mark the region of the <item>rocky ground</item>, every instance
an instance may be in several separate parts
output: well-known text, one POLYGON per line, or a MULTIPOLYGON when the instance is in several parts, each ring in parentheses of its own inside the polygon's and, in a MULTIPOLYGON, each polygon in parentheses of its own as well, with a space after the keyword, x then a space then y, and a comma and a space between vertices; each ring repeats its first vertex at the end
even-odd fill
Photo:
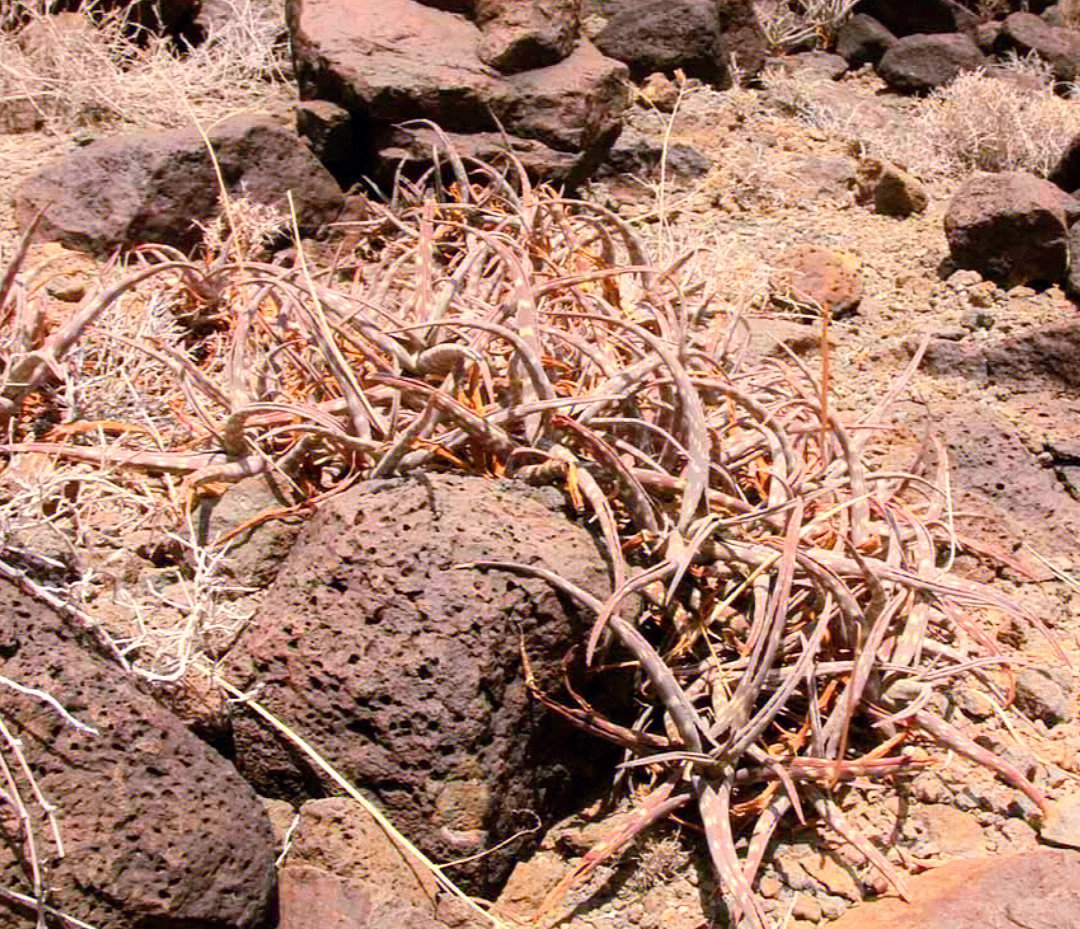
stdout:
MULTIPOLYGON (((951 264, 942 218, 968 172, 931 144, 927 99, 895 95, 871 68, 844 73, 835 60, 812 52, 773 60, 758 84, 720 91, 703 83, 640 82, 623 134, 602 174, 582 194, 610 207, 646 239, 660 265, 693 248, 692 265, 739 325, 731 333, 754 353, 791 352, 817 373, 827 344, 833 408, 848 423, 859 423, 902 376, 926 336, 925 356, 891 411, 895 432, 877 453, 884 468, 905 468, 922 448, 933 461, 948 453, 949 519, 962 542, 953 556, 956 573, 1018 599, 1049 627, 1067 662, 1042 637, 982 611, 965 618, 974 636, 1021 646, 1013 705, 1004 712, 968 683, 934 696, 935 708, 977 742, 1008 759, 1055 802, 1055 816, 1041 824, 1030 800, 957 754, 930 748, 926 770, 896 784, 856 780, 840 801, 843 811, 912 882, 918 925, 943 925, 942 894, 978 925, 978 903, 1003 890, 999 873, 954 863, 1000 855, 1017 886, 1045 888, 1047 925, 1065 926, 1080 894, 1075 858, 1011 859, 1047 845, 1080 845, 1080 716, 1075 672, 1080 652, 1080 312, 1059 286, 1004 288, 951 264), (887 159, 909 172, 925 189, 926 209, 903 217, 881 215, 859 195, 865 159, 887 159), (824 328, 819 306, 789 286, 796 250, 824 249, 842 308, 824 328), (927 434, 941 436, 943 446, 925 451, 927 434)), ((379 852, 370 822, 338 798, 312 801, 297 820, 291 806, 270 805, 277 838, 258 823, 250 836, 225 836, 213 852, 248 885, 251 903, 236 904, 229 886, 214 886, 213 914, 191 906, 182 925, 266 925, 269 862, 285 830, 293 837, 279 892, 282 926, 320 925, 344 911, 383 921, 401 917, 385 900, 434 894, 430 879, 402 869, 392 852, 379 852), (326 874, 392 875, 380 895, 353 898, 326 874)), ((389 502, 378 493, 333 504, 295 548, 295 527, 259 541, 242 575, 270 571, 289 553, 288 581, 273 588, 267 615, 290 614, 324 581, 318 559, 364 517, 372 535, 385 532, 386 561, 364 567, 363 552, 336 551, 345 567, 330 579, 347 590, 367 590, 416 556, 395 554, 394 533, 408 515, 409 531, 447 564, 466 546, 489 558, 482 540, 438 528, 443 515, 460 511, 467 523, 475 492, 477 521, 518 526, 495 546, 508 559, 548 532, 543 502, 499 490, 490 498, 453 482, 389 502)), ((542 794, 563 814, 575 792, 558 764, 542 770, 543 785, 517 783, 501 769, 530 705, 505 642, 486 642, 462 664, 484 668, 476 699, 439 707, 446 720, 480 719, 500 735, 493 741, 463 725, 460 741, 410 731, 410 710, 387 700, 378 723, 416 738, 410 749, 457 767, 461 752, 490 760, 469 779, 454 781, 432 803, 454 827, 429 839, 442 860, 469 857, 476 844, 476 810, 490 793, 505 793, 526 807, 542 794)), ((728 923, 692 817, 664 823, 598 869, 563 901, 566 927, 695 927, 728 923)), ((890 889, 850 846, 813 822, 784 829, 757 881, 767 915, 787 928, 899 925, 916 911, 847 910, 890 889)), ((313 692, 331 694, 358 664, 375 677, 388 666, 407 665, 420 678, 453 647, 398 618, 382 652, 318 660, 342 634, 329 606, 319 630, 253 623, 235 672, 245 685, 310 676, 313 692)), ((461 872, 491 897, 509 872, 496 909, 506 919, 529 920, 552 889, 630 815, 625 799, 612 810, 592 795, 546 833, 527 861, 499 854, 461 872)), ((268 796, 319 791, 253 727, 237 726, 225 737, 215 723, 220 697, 187 713, 197 732, 228 753, 248 781, 268 796)), ((397 812, 411 836, 423 830, 421 761, 406 759, 407 774, 390 775, 378 751, 350 759, 351 735, 370 736, 362 721, 343 722, 319 740, 333 746, 358 775, 382 783, 384 808, 397 812)), ((52 128, 0 135, 0 179, 11 190, 52 158, 78 149, 80 133, 52 128)), ((479 595, 493 616, 510 609, 540 629, 552 651, 538 660, 541 678, 557 679, 556 650, 571 634, 557 598, 538 590, 524 607, 519 592, 494 586, 479 595)), ((210 753, 182 727, 159 726, 199 771, 200 790, 157 785, 142 798, 160 793, 195 818, 216 778, 236 778, 232 766, 202 772, 210 753)), ((54 245, 34 245, 26 265, 53 262, 52 312, 62 316, 73 304, 61 283, 71 278, 76 302, 100 266, 54 245)), ((432 591, 407 574, 398 593, 406 601, 427 596, 466 625, 470 589, 432 591)), ((603 570, 578 526, 574 556, 549 539, 551 549, 589 590, 603 570)), ((155 706, 136 695, 130 709, 109 709, 149 753, 155 706)), ((120 891, 83 916, 108 927, 116 909, 154 908, 142 894, 181 892, 144 886, 132 896, 120 891)), ((106 555, 117 576, 137 577, 158 559, 151 547, 106 555)), ((18 665, 0 663, 2 673, 47 690, 29 645, 18 665)), ((11 255, 19 231, 5 197, 0 205, 0 254, 11 255)), ((304 737, 304 721, 326 718, 321 696, 287 708, 304 737)), ((262 497, 216 516, 235 525, 268 504, 262 497)), ((121 686, 96 669, 87 673, 87 693, 121 686)), ((77 855, 96 855, 94 836, 75 835, 77 855)), ((257 596, 230 602, 239 614, 265 608, 257 596)), ((241 818, 255 798, 249 789, 226 815, 241 818)), ((534 825, 516 820, 498 824, 502 839, 534 825)), ((44 789, 67 790, 62 770, 50 770, 44 789)), ((608 759, 583 741, 583 768, 608 759)), ((100 549, 74 553, 79 566, 107 557, 100 549)), ((163 837, 159 862, 184 857, 163 837)), ((451 926, 465 917, 446 905, 437 916, 451 926)), ((333 255, 336 233, 312 248, 333 255)), ((160 600, 175 603, 182 592, 169 588, 160 600)), ((116 761, 83 760, 90 769, 116 761)))

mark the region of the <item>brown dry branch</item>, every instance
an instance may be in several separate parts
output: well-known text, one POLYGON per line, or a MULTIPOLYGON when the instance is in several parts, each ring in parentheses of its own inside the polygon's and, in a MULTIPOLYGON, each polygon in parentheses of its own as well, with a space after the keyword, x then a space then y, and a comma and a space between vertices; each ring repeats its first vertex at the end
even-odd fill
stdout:
MULTIPOLYGON (((366 217, 343 230, 357 246, 325 267, 297 246, 290 259, 266 260, 240 229, 216 230, 203 257, 193 261, 157 248, 134 253, 68 320, 54 320, 35 338, 5 336, 3 362, 9 460, 77 461, 76 482, 95 466, 126 503, 112 523, 118 536, 156 503, 181 528, 192 502, 252 473, 275 473, 292 488, 294 504, 314 503, 357 479, 440 469, 560 485, 594 517, 611 568, 612 593, 602 601, 537 565, 488 563, 463 567, 533 574, 560 588, 594 618, 584 674, 601 684, 609 663, 635 662, 648 712, 633 724, 602 718, 568 686, 567 695, 534 693, 546 706, 628 751, 622 778, 643 801, 637 815, 548 897, 543 917, 556 912, 563 890, 676 806, 697 804, 712 865, 733 910, 755 928, 768 923, 752 888, 770 840, 789 811, 837 833, 902 892, 903 881, 883 853, 842 816, 837 796, 853 778, 895 779, 926 764, 918 739, 945 745, 990 768, 1044 809, 1047 800, 1020 773, 935 715, 935 691, 969 675, 992 686, 1014 659, 979 628, 985 613, 1036 621, 985 587, 951 577, 936 556, 953 544, 941 476, 874 473, 835 412, 824 407, 821 385, 809 367, 794 359, 725 353, 740 320, 718 308, 682 259, 655 268, 632 229, 604 208, 530 185, 521 168, 466 161, 448 149, 443 163, 415 182, 400 178, 388 203, 370 199, 366 217), (623 606, 632 594, 644 605, 632 621, 623 606), (745 858, 735 852, 739 835, 751 841, 745 858), (38 436, 43 410, 55 425, 38 436), (106 372, 116 389, 99 389, 106 372)), ((127 653, 149 673, 179 673, 202 638, 190 623, 159 648, 127 653)), ((10 319, 27 318, 42 282, 24 275, 10 288, 10 319)), ((881 408, 858 426, 882 432, 888 411, 881 408)), ((214 592, 205 577, 188 614, 214 592)), ((88 496, 95 513, 116 501, 88 496)))

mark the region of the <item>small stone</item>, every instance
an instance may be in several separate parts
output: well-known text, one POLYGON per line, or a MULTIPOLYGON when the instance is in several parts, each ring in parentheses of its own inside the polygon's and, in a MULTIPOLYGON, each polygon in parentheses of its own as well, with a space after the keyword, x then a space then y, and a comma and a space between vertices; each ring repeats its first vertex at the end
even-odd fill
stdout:
POLYGON ((928 196, 925 187, 909 173, 888 162, 875 159, 862 159, 857 168, 857 202, 873 205, 876 213, 900 217, 923 212, 928 205, 928 196))
POLYGON ((989 696, 971 687, 961 687, 952 695, 955 703, 965 715, 974 720, 983 720, 993 715, 993 701, 989 696))
POLYGON ((784 856, 776 858, 775 865, 784 884, 791 889, 796 891, 812 889, 814 884, 799 862, 789 856, 784 856))
POLYGON ((994 316, 984 310, 976 309, 972 309, 965 312, 962 317, 961 322, 964 327, 970 331, 983 330, 987 330, 993 327, 994 323, 994 316))
POLYGON ((937 854, 944 858, 976 857, 984 852, 985 844, 981 827, 974 817, 944 804, 937 804, 917 809, 906 824, 905 831, 917 839, 916 854, 937 854), (918 851, 919 845, 925 846, 925 852, 918 851))
POLYGON ((830 895, 826 895, 819 898, 823 917, 830 920, 834 920, 838 918, 847 910, 847 903, 838 897, 830 895))
POLYGON ((996 299, 998 294, 996 285, 991 281, 985 281, 968 288, 968 299, 972 306, 980 308, 986 308, 992 306, 996 299))
POLYGON ((1030 668, 1025 668, 1018 672, 1016 678, 1016 705, 1024 712, 1051 725, 1055 725, 1068 719, 1070 715, 1070 704, 1068 692, 1046 672, 1030 668))
POLYGON ((674 111, 679 98, 679 87, 669 78, 661 72, 654 72, 645 79, 640 91, 640 97, 646 104, 650 104, 661 112, 670 113, 674 111))
POLYGON ((812 923, 819 923, 822 917, 822 910, 820 904, 814 897, 803 894, 799 894, 796 898, 792 911, 792 915, 797 919, 807 920, 812 923))
POLYGON ((924 771, 913 779, 910 786, 911 795, 921 802, 930 803, 940 803, 946 801, 950 795, 948 790, 942 779, 937 773, 930 771, 924 771))
POLYGON ((776 897, 779 894, 781 887, 780 881, 775 877, 770 875, 761 878, 758 884, 758 891, 761 896, 771 899, 776 897))
POLYGON ((823 886, 829 892, 852 902, 861 901, 861 894, 852 873, 832 856, 819 853, 812 853, 800 860, 801 867, 823 886))
POLYGON ((1037 846, 1037 833, 1027 822, 1017 818, 1009 818, 1000 824, 999 829, 1011 846, 1020 851, 1029 851, 1037 846))
POLYGON ((1039 829, 1039 836, 1042 841, 1054 845, 1075 848, 1080 848, 1080 796, 1075 795, 1052 802, 1050 811, 1043 821, 1039 829))

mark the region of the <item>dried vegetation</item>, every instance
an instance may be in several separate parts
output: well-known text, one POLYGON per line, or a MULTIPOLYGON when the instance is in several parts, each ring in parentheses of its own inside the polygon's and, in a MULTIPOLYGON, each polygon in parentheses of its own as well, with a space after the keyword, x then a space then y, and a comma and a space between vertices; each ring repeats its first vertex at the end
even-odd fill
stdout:
POLYGON ((194 47, 134 24, 130 5, 104 11, 95 0, 83 3, 78 13, 65 14, 60 20, 47 14, 56 5, 48 0, 8 0, 0 5, 0 99, 33 108, 54 132, 120 127, 163 128, 190 126, 193 115, 205 124, 246 109, 274 109, 290 102, 294 95, 289 83, 281 79, 287 51, 283 31, 283 0, 222 0, 229 14, 214 18, 206 39, 194 47))
MULTIPOLYGON (((761 358, 746 352, 745 324, 695 273, 692 252, 655 264, 633 230, 605 208, 531 186, 520 170, 463 161, 448 150, 441 166, 414 183, 401 179, 388 200, 369 199, 336 253, 316 260, 299 247, 270 259, 263 248, 268 216, 230 202, 196 261, 163 247, 142 248, 105 274, 68 319, 44 312, 49 267, 5 278, 1 408, 11 472, 34 461, 71 465, 41 505, 105 545, 122 548, 142 529, 170 530, 185 543, 193 503, 250 474, 273 473, 288 485, 297 512, 361 479, 438 469, 556 484, 595 526, 610 565, 612 595, 602 601, 537 565, 478 563, 460 569, 520 572, 546 578, 593 616, 592 633, 579 649, 565 695, 533 692, 549 709, 628 751, 623 781, 636 799, 637 815, 552 892, 537 918, 557 915, 563 893, 651 824, 684 807, 697 807, 713 867, 733 909, 756 927, 768 924, 752 887, 770 841, 783 817, 814 818, 860 850, 902 894, 904 879, 842 813, 836 795, 852 779, 891 779, 928 763, 919 742, 939 742, 994 770, 1042 808, 1046 799, 1011 765, 963 736, 932 711, 935 691, 970 676, 1007 704, 997 671, 1014 659, 984 630, 994 617, 1036 623, 993 592, 949 576, 950 520, 944 472, 886 473, 869 467, 865 450, 882 433, 892 395, 847 427, 830 412, 827 376, 793 357, 761 358), (579 696, 629 660, 638 668, 642 713, 634 720, 604 719, 579 696), (632 623, 620 608, 629 597, 640 597, 644 611, 632 623)), ((173 603, 181 624, 150 643, 143 628, 116 643, 124 659, 154 675, 174 678, 215 645, 213 552, 203 552, 190 604, 173 603)), ((107 613, 108 583, 81 577, 85 613, 107 613)))

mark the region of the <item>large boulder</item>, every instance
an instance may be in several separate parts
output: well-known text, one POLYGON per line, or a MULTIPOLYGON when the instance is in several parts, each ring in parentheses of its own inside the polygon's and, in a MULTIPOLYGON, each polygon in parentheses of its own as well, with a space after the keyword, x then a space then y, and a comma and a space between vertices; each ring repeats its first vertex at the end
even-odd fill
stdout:
POLYGON ((1053 184, 1024 171, 974 175, 964 183, 951 200, 944 218, 944 226, 953 262, 960 268, 973 269, 1007 287, 1034 282, 1056 282, 1064 278, 1068 265, 1068 227, 1076 206, 1075 201, 1053 184))
POLYGON ((854 7, 855 14, 865 14, 875 19, 894 35, 900 37, 917 34, 929 34, 973 31, 979 22, 978 17, 963 5, 953 0, 861 0, 854 7))
POLYGON ((634 76, 640 78, 654 71, 670 72, 679 67, 688 75, 723 85, 730 83, 732 64, 745 74, 754 75, 763 66, 767 45, 749 0, 623 0, 605 8, 606 24, 596 38, 597 45, 604 53, 629 65, 634 76))
POLYGON ((476 0, 476 19, 481 31, 479 57, 483 62, 504 72, 513 72, 550 65, 565 58, 572 50, 577 36, 578 20, 578 0, 476 0))
MULTIPOLYGON (((98 734, 77 731, 40 700, 0 686, 0 716, 21 740, 22 751, 45 798, 54 805, 66 855, 56 859, 49 830, 28 791, 23 793, 34 819, 42 865, 48 868, 49 904, 94 926, 122 929, 168 926, 174 929, 257 929, 267 923, 274 880, 274 839, 263 805, 235 769, 132 683, 119 668, 99 658, 51 611, 0 579, 0 676, 50 694, 98 734)), ((28 884, 15 817, 0 817, 0 886, 26 890, 28 884)), ((36 913, 20 911, 0 895, 0 924, 13 929, 36 926, 36 913)))
MULTIPOLYGON (((201 232, 196 224, 212 217, 219 209, 221 187, 202 136, 194 129, 132 132, 99 140, 46 166, 17 189, 15 203, 17 220, 26 226, 40 210, 45 210, 36 232, 39 239, 56 240, 70 247, 100 253, 145 242, 162 242, 187 250, 199 242, 201 232)), ((209 137, 229 193, 280 208, 288 216, 287 192, 292 192, 302 230, 313 231, 336 218, 343 204, 343 194, 334 179, 294 134, 263 118, 242 116, 226 121, 210 131, 209 137)))
POLYGON ((967 34, 949 33, 945 34, 915 34, 902 38, 884 53, 878 64, 878 73, 891 89, 905 93, 922 93, 947 84, 962 72, 984 67, 988 61, 967 34))
POLYGON ((1069 929, 1080 924, 1080 854, 1067 851, 1040 850, 1019 854, 952 861, 908 879, 908 901, 884 900, 857 906, 831 925, 831 929, 895 929, 899 927, 926 929, 1069 929))
MULTIPOLYGON (((328 501, 306 527, 235 653, 234 672, 243 687, 259 686, 260 701, 299 732, 348 778, 375 798, 399 829, 437 861, 489 853, 453 871, 471 889, 488 892, 498 887, 518 856, 532 851, 536 839, 523 836, 497 847, 531 822, 520 811, 529 810, 545 819, 580 797, 607 757, 601 746, 552 717, 530 699, 521 664, 522 648, 528 653, 539 686, 554 694, 561 688, 563 657, 581 638, 589 622, 545 582, 499 572, 455 569, 462 562, 490 559, 540 564, 602 597, 608 586, 605 567, 589 534, 549 508, 540 493, 512 483, 434 474, 423 481, 382 481, 363 484, 328 501)), ((233 722, 238 767, 264 794, 296 798, 320 794, 318 774, 257 720, 242 715, 233 722)))
POLYGON ((897 42, 896 36, 874 18, 865 14, 857 14, 847 18, 838 28, 836 38, 836 51, 853 69, 869 63, 876 65, 884 54, 897 42))
POLYGON ((1055 166, 1048 176, 1049 180, 1063 190, 1070 193, 1080 192, 1080 134, 1077 134, 1071 141, 1062 153, 1055 166))
POLYGON ((1015 12, 1005 18, 1002 28, 994 42, 994 50, 999 54, 1013 51, 1021 55, 1035 53, 1052 67, 1055 80, 1067 82, 1075 81, 1080 72, 1080 32, 1070 28, 1052 26, 1039 16, 1028 12, 1015 12))
POLYGON ((626 67, 603 55, 588 41, 579 41, 568 56, 548 66, 504 75, 484 64, 479 55, 484 37, 479 26, 463 16, 407 0, 288 0, 286 10, 302 97, 330 100, 347 109, 359 124, 372 130, 418 118, 433 121, 448 131, 461 133, 506 131, 510 135, 536 140, 557 151, 568 152, 594 163, 600 160, 617 136, 626 99, 626 67))

